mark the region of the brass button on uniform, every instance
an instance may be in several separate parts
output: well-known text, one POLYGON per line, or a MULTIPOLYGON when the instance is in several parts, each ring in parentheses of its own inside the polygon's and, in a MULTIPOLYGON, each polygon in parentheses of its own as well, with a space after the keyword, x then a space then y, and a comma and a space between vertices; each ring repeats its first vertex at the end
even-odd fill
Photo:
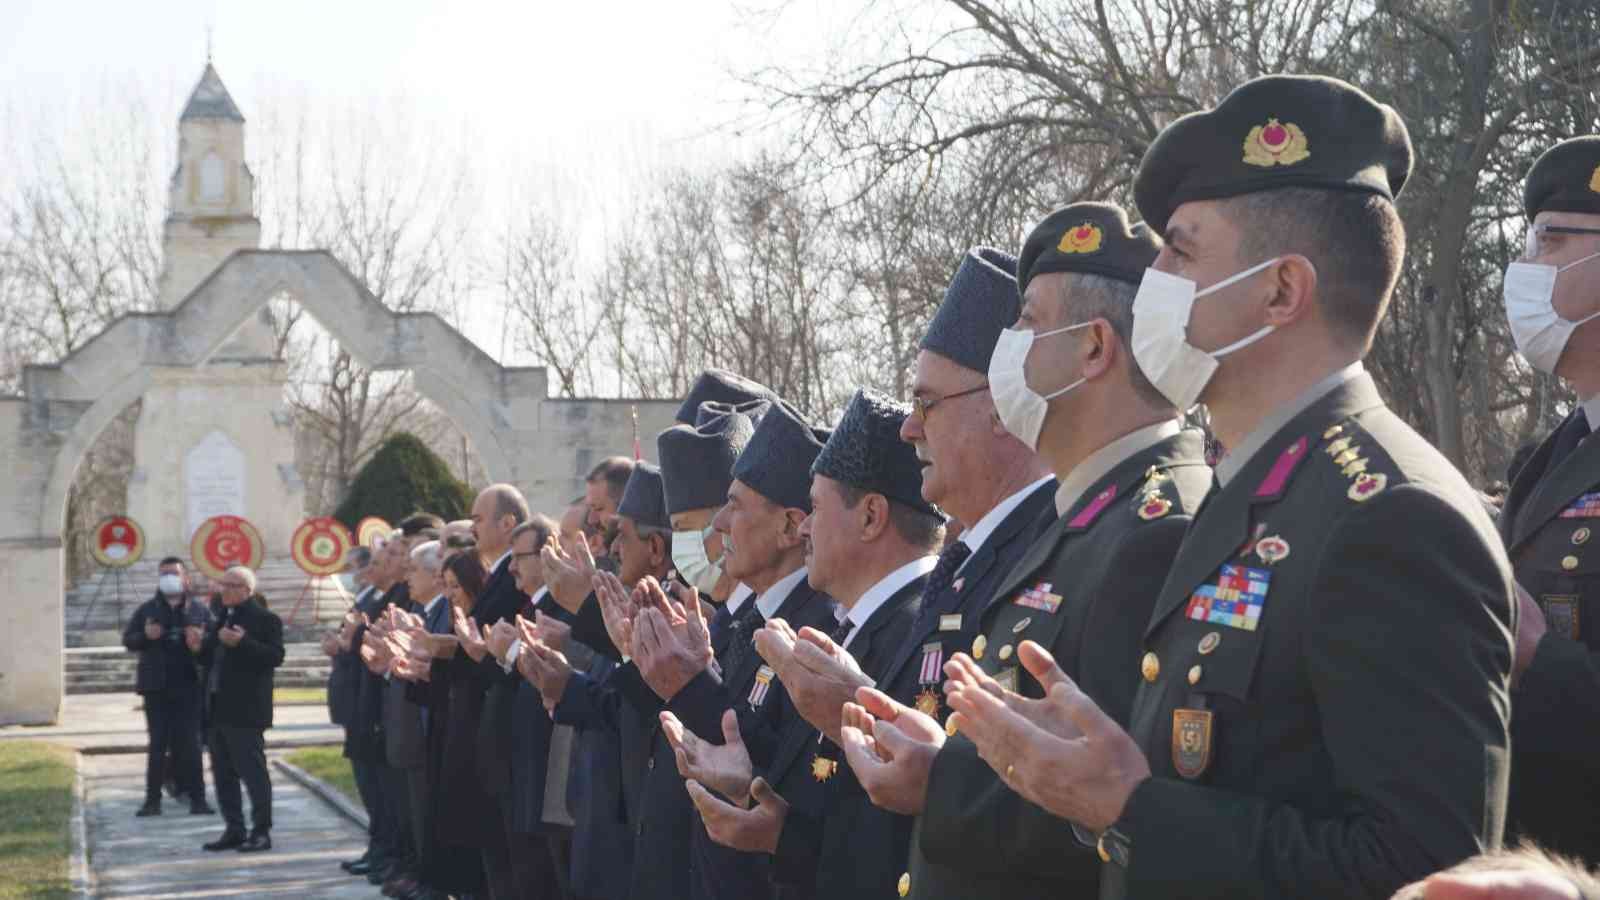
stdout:
POLYGON ((911 884, 911 879, 908 871, 901 875, 897 884, 897 889, 899 897, 905 897, 909 895, 911 884))
POLYGON ((647 760, 647 770, 653 770, 655 766, 655 760, 653 756, 647 760))
POLYGON ((1199 664, 1192 666, 1188 673, 1187 677, 1189 684, 1196 685, 1202 677, 1202 668, 1199 664))
POLYGON ((1096 849, 1099 856, 1102 861, 1107 863, 1111 862, 1111 857, 1105 846, 1105 839, 1103 834, 1096 842, 1096 849))
POLYGON ((1220 633, 1215 630, 1206 634, 1199 643, 1198 648, 1199 653, 1203 655, 1207 655, 1214 651, 1220 643, 1221 637, 1220 633))
POLYGON ((1571 534, 1571 544, 1579 546, 1584 544, 1591 538, 1591 530, 1587 527, 1580 527, 1571 534))
POLYGON ((974 641, 972 647, 972 655, 974 659, 982 660, 988 643, 986 636, 980 635, 974 641))
POLYGON ((947 736, 954 737, 958 731, 958 726, 953 713, 946 721, 945 729, 947 736))
POLYGON ((1003 646, 999 652, 998 657, 1001 661, 1009 660, 1013 653, 1013 649, 1012 645, 1008 644, 1003 646))
POLYGON ((1154 682, 1158 677, 1160 670, 1160 664, 1159 659, 1154 652, 1147 652, 1142 659, 1141 670, 1143 676, 1147 682, 1154 682))
POLYGON ((1579 564, 1579 560, 1576 556, 1568 555, 1561 560, 1561 567, 1565 570, 1570 571, 1576 569, 1579 564))

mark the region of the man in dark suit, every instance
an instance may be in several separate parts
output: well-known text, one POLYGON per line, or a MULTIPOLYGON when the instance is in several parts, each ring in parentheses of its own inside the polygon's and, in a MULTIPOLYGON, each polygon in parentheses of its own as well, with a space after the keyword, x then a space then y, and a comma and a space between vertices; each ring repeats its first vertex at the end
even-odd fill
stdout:
MULTIPOLYGON (((997 396, 998 418, 1039 452, 1062 477, 1049 525, 992 583, 973 638, 959 650, 976 654, 984 669, 1023 696, 1042 697, 1041 686, 1018 667, 1016 648, 1024 639, 1038 641, 1117 721, 1125 723, 1139 675, 1131 661, 1189 518, 1211 485, 1199 431, 1181 432, 1174 407, 1141 376, 1128 351, 1135 287, 1160 247, 1148 228, 1130 226, 1122 209, 1105 204, 1079 202, 1052 213, 1026 239, 1019 268, 1025 300, 1015 326, 1031 335, 1027 343, 1002 347, 989 365, 990 384, 1014 388, 997 396), (1042 404, 1043 416, 1021 414, 1042 404)), ((845 728, 847 756, 875 802, 895 811, 920 814, 902 887, 908 896, 924 898, 1093 896, 1099 860, 1086 848, 1077 847, 1067 822, 1042 811, 1002 783, 963 736, 948 738, 944 726, 892 689, 869 694, 874 710, 891 719, 869 732, 845 728), (889 752, 880 757, 867 742, 868 733, 889 752)))
MULTIPOLYGON (((914 450, 898 436, 908 410, 890 400, 859 391, 815 460, 810 495, 813 510, 800 531, 808 546, 808 581, 840 603, 827 645, 842 647, 869 680, 883 678, 919 612, 925 584, 944 534, 943 519, 921 494, 920 463, 914 450)), ((784 894, 849 897, 881 896, 899 873, 910 822, 878 815, 839 759, 837 715, 821 722, 796 721, 781 738, 770 766, 742 792, 728 770, 718 774, 711 787, 734 801, 755 800, 748 810, 727 801, 693 779, 687 785, 711 839, 736 849, 773 854, 773 877, 784 894), (899 856, 885 856, 885 849, 899 843, 899 856)), ((766 661, 787 683, 793 668, 797 634, 776 618, 758 636, 757 647, 766 661)), ((805 628, 797 639, 815 648, 823 635, 805 628)), ((739 763, 749 772, 748 755, 739 763)))
MULTIPOLYGON (((781 618, 795 627, 832 628, 834 601, 809 584, 800 529, 810 510, 810 469, 829 434, 808 424, 787 403, 767 407, 747 444, 739 452, 725 483, 723 504, 711 522, 722 540, 724 571, 749 592, 726 617, 720 611, 710 630, 717 665, 704 668, 669 699, 661 721, 675 751, 728 741, 743 746, 757 771, 770 765, 780 738, 798 715, 788 701, 781 680, 753 649, 752 637, 768 620, 781 618)), ((770 855, 734 850, 711 841, 697 812, 692 815, 692 855, 695 877, 694 896, 721 900, 751 900, 772 895, 770 855)), ((688 754, 674 758, 680 776, 693 777, 688 754)), ((663 461, 671 455, 663 446, 663 461)))
POLYGON ((1600 306, 1593 279, 1600 241, 1600 135, 1565 140, 1542 155, 1525 178, 1524 211, 1531 225, 1524 257, 1506 272, 1504 295, 1513 336, 1529 364, 1564 381, 1578 396, 1581 404, 1539 446, 1514 479, 1501 516, 1501 529, 1523 592, 1518 619, 1512 726, 1513 750, 1509 815, 1511 830, 1556 851, 1581 857, 1589 865, 1600 864, 1600 821, 1594 814, 1600 793, 1594 748, 1600 737, 1600 567, 1589 544, 1600 507, 1600 442, 1590 435, 1600 418, 1600 328, 1588 320, 1600 306))
POLYGON ((203 638, 194 630, 188 632, 190 649, 209 661, 206 678, 211 710, 210 750, 216 794, 226 826, 220 838, 203 846, 210 852, 237 848, 241 852, 257 852, 271 849, 272 806, 271 785, 264 752, 264 731, 272 725, 274 671, 283 661, 285 652, 281 619, 255 600, 256 575, 241 565, 226 570, 220 580, 223 613, 206 630, 203 638), (252 826, 248 836, 245 831, 240 786, 242 779, 250 797, 252 826))
MULTIPOLYGON (((476 763, 479 779, 494 804, 487 812, 498 823, 497 838, 481 848, 485 875, 494 897, 519 897, 545 889, 540 871, 511 826, 513 809, 509 801, 513 719, 519 678, 514 670, 508 673, 490 651, 485 639, 497 622, 513 622, 525 609, 530 598, 518 588, 511 564, 511 533, 531 515, 521 491, 509 484, 493 484, 481 490, 472 507, 473 534, 479 554, 488 566, 488 579, 469 619, 457 613, 455 618, 463 649, 473 660, 484 697, 476 734, 476 763)), ((539 766, 545 764, 546 748, 536 748, 539 766)))
POLYGON ((1401 269, 1404 229, 1392 203, 1410 171, 1411 145, 1397 114, 1346 83, 1321 77, 1269 76, 1240 85, 1215 108, 1183 117, 1161 133, 1141 164, 1134 190, 1146 222, 1167 240, 1134 301, 1133 353, 1142 372, 1177 409, 1203 399, 1222 448, 1214 488, 1182 541, 1141 641, 1139 686, 1125 730, 1030 643, 1018 648, 1050 691, 1046 700, 1004 703, 972 680, 949 697, 958 725, 1010 787, 1094 837, 1102 858, 1101 898, 1387 897, 1403 885, 1498 844, 1505 816, 1513 583, 1501 542, 1477 495, 1450 463, 1385 406, 1361 364, 1401 269))
POLYGON ((185 629, 206 627, 211 616, 205 603, 188 595, 183 563, 174 556, 159 562, 157 595, 140 606, 129 619, 122 638, 126 649, 140 653, 136 673, 136 690, 141 696, 147 724, 148 741, 145 801, 137 816, 160 815, 162 783, 169 753, 180 792, 189 796, 191 814, 210 814, 216 812, 207 804, 200 756, 201 706, 200 670, 185 644, 185 629))
POLYGON ((340 867, 348 872, 355 868, 365 875, 376 852, 373 838, 377 831, 372 809, 367 806, 367 794, 360 789, 365 780, 357 760, 351 756, 351 730, 354 725, 354 713, 358 698, 361 673, 359 649, 348 642, 355 626, 363 615, 372 611, 373 597, 381 592, 371 582, 375 574, 373 553, 369 547, 355 547, 348 553, 346 568, 352 575, 358 590, 338 629, 324 636, 321 649, 330 659, 330 672, 327 687, 330 720, 343 728, 345 735, 343 743, 345 757, 351 760, 352 769, 358 788, 358 797, 369 815, 368 843, 361 857, 340 862, 340 867))

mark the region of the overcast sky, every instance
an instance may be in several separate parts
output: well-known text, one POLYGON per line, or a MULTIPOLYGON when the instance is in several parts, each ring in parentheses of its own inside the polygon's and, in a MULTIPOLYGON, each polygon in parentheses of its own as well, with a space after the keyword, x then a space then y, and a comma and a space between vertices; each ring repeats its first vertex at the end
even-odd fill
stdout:
MULTIPOLYGON (((393 117, 400 110, 424 136, 465 143, 481 206, 474 218, 487 234, 504 221, 510 207, 550 185, 560 185, 562 214, 603 221, 640 192, 641 174, 679 165, 710 165, 756 148, 759 139, 742 139, 723 126, 749 113, 751 93, 733 74, 778 61, 797 66, 814 65, 847 30, 830 17, 858 0, 622 0, 606 3, 463 0, 0 0, 0 127, 13 152, 37 123, 60 122, 75 149, 94 141, 74 134, 89 118, 105 129, 107 98, 136 95, 153 107, 139 115, 165 164, 176 145, 176 116, 204 67, 209 39, 214 64, 247 119, 256 153, 273 114, 297 101, 324 111, 337 107, 393 117)), ((494 338, 467 323, 471 335, 495 354, 494 338)))

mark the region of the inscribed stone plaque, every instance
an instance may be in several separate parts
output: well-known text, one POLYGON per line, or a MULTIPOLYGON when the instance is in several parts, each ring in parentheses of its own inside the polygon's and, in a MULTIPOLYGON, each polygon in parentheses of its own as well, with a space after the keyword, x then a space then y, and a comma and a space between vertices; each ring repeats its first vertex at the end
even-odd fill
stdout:
POLYGON ((246 481, 244 457, 238 447, 222 432, 213 430, 186 453, 184 460, 187 520, 187 534, 191 537, 204 521, 217 515, 245 516, 246 481))

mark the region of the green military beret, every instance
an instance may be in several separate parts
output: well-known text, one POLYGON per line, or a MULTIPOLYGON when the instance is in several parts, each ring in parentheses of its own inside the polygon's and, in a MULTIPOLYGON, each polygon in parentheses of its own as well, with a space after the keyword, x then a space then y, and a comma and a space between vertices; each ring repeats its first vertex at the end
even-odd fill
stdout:
POLYGON ((1591 135, 1571 139, 1560 143, 1543 153, 1531 168, 1525 180, 1524 195, 1524 211, 1530 222, 1542 211, 1600 214, 1600 136, 1591 135))
POLYGON ((1051 213, 1030 232, 1024 243, 1018 264, 1019 294, 1025 294, 1028 283, 1036 275, 1053 272, 1070 272, 1100 275, 1138 285, 1160 251, 1162 244, 1153 231, 1142 223, 1131 225, 1124 210, 1117 205, 1097 202, 1080 202, 1063 207, 1051 213))
POLYGON ((1214 108, 1184 116, 1166 127, 1146 151, 1135 180, 1135 195, 1139 212, 1151 227, 1164 235, 1171 213, 1186 202, 1230 197, 1280 188, 1295 187, 1373 193, 1392 200, 1399 194, 1411 168, 1414 154, 1407 130, 1397 112, 1344 81, 1320 76, 1275 75, 1258 78, 1237 87, 1214 108))

